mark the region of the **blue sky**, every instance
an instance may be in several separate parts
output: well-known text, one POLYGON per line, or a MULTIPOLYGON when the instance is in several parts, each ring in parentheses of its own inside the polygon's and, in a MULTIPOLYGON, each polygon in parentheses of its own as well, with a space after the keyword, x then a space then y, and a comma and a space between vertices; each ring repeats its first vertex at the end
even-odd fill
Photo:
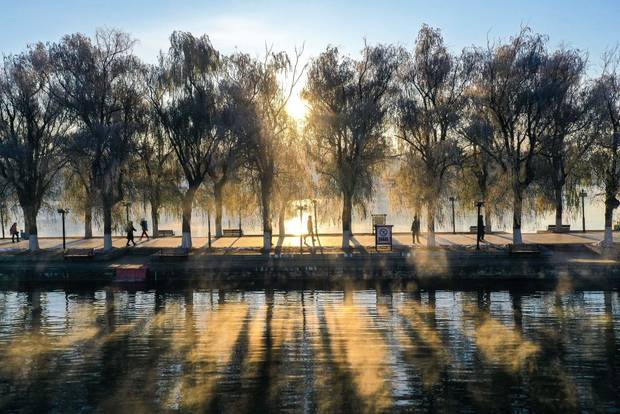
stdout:
POLYGON ((189 30, 196 34, 208 33, 217 47, 226 52, 237 49, 260 54, 266 42, 280 49, 290 49, 305 42, 307 56, 316 55, 328 44, 335 44, 352 53, 359 51, 365 37, 370 43, 393 42, 410 47, 421 24, 425 23, 442 28, 447 45, 456 51, 472 44, 484 44, 488 39, 504 38, 518 31, 521 25, 527 24, 537 31, 548 34, 552 45, 556 46, 562 43, 589 51, 592 68, 596 72, 601 52, 620 41, 620 0, 574 1, 527 0, 515 1, 450 0, 446 1, 294 1, 136 0, 110 0, 106 1, 70 0, 41 1, 37 0, 0 0, 2 4, 0 19, 0 52, 5 54, 20 51, 26 44, 38 41, 53 41, 70 32, 92 33, 98 26, 118 27, 131 33, 140 40, 135 52, 147 61, 154 61, 157 51, 167 46, 167 38, 172 29, 189 30))

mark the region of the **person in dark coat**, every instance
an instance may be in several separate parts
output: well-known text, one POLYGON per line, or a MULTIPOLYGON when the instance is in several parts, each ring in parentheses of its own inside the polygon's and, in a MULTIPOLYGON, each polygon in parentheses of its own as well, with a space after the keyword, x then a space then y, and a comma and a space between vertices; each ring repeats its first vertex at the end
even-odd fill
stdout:
POLYGON ((133 246, 136 246, 136 244, 134 240, 134 233, 136 230, 133 225, 133 221, 129 221, 126 231, 127 233, 127 242, 126 246, 129 246, 130 241, 132 244, 133 242, 133 246))
POLYGON ((140 222, 140 224, 142 232, 140 238, 141 241, 144 238, 142 237, 146 237, 147 241, 149 239, 148 230, 148 225, 147 220, 143 218, 140 222))
POLYGON ((307 232, 304 237, 304 242, 307 246, 307 242, 306 240, 308 236, 310 236, 312 241, 312 243, 313 247, 315 243, 314 236, 314 231, 312 218, 309 214, 307 220, 307 232))
POLYGON ((478 215, 477 230, 477 241, 484 241, 485 234, 485 230, 483 217, 482 215, 478 215))
POLYGON ((415 214, 414 217, 411 227, 412 236, 412 240, 413 244, 420 243, 419 232, 420 234, 420 222, 419 218, 417 214, 415 214))
POLYGON ((17 243, 19 243, 19 233, 17 228, 17 224, 15 221, 10 228, 10 231, 12 243, 15 243, 15 238, 17 238, 17 243))

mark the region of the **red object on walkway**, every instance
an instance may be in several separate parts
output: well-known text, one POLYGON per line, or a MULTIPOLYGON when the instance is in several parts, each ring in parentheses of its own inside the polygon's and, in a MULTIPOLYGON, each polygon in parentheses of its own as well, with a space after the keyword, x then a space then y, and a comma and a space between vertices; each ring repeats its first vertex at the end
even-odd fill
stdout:
POLYGON ((146 279, 147 267, 143 265, 121 265, 116 268, 116 282, 144 282, 146 279))

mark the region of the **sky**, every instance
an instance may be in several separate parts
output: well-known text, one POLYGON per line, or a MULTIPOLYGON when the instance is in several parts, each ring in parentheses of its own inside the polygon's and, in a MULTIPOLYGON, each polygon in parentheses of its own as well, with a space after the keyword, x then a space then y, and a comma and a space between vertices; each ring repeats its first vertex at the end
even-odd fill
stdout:
POLYGON ((266 44, 290 51, 296 46, 305 45, 305 56, 309 58, 318 54, 329 44, 338 46, 353 55, 360 50, 365 39, 370 43, 389 42, 411 47, 421 25, 425 23, 442 29, 446 42, 454 52, 473 44, 484 45, 489 40, 504 38, 516 33, 523 24, 549 36, 551 46, 565 45, 589 52, 592 72, 596 74, 602 52, 620 41, 620 1, 616 0, 556 0, 485 1, 479 0, 411 1, 329 1, 323 0, 297 1, 273 0, 269 1, 169 0, 0 0, 0 54, 19 53, 27 44, 39 41, 55 41, 65 34, 75 32, 92 34, 97 27, 119 28, 130 33, 139 40, 135 52, 147 62, 154 62, 159 50, 166 49, 169 34, 174 30, 190 31, 196 34, 208 34, 216 47, 226 54, 236 49, 260 55, 266 44))

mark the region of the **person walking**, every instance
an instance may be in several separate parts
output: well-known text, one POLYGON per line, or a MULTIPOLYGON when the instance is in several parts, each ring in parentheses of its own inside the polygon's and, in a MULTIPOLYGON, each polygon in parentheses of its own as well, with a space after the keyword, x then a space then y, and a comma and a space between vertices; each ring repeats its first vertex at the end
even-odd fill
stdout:
POLYGON ((485 234, 485 230, 483 217, 480 213, 478 216, 477 227, 477 242, 484 241, 485 234))
POLYGON ((149 240, 148 229, 148 224, 146 219, 144 218, 142 218, 142 220, 140 222, 142 233, 140 237, 140 241, 142 240, 144 236, 145 236, 147 240, 149 240))
POLYGON ((19 233, 17 228, 17 224, 15 221, 10 228, 10 231, 12 243, 16 243, 15 238, 17 239, 17 243, 19 243, 19 233))
POLYGON ((133 225, 133 221, 129 221, 126 229, 127 235, 127 242, 126 247, 128 247, 130 242, 133 243, 133 246, 136 246, 136 244, 134 240, 134 233, 136 230, 133 225))
POLYGON ((308 216, 307 223, 307 232, 304 237, 304 242, 307 246, 307 237, 309 236, 311 237, 313 248, 315 244, 314 237, 314 230, 313 225, 312 218, 309 214, 308 216))
POLYGON ((419 218, 417 214, 415 214, 414 217, 411 227, 412 236, 412 240, 413 244, 420 243, 419 232, 420 234, 420 222, 419 218))

